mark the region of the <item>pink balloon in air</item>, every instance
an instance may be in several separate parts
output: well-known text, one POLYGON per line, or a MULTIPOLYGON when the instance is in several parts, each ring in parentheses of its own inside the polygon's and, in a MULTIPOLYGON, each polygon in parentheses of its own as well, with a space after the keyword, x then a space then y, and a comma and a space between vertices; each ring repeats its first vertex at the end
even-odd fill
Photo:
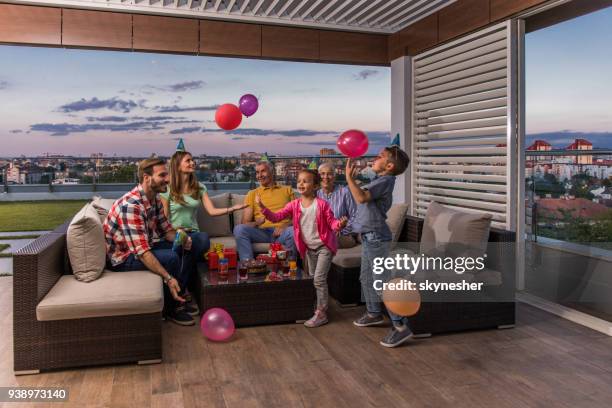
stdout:
POLYGON ((367 152, 369 145, 368 139, 365 133, 359 130, 351 129, 341 134, 337 141, 337 146, 341 153, 351 158, 359 157, 363 155, 367 152))
POLYGON ((211 308, 205 312, 201 319, 200 327, 203 335, 209 339, 215 341, 226 341, 232 336, 235 330, 235 326, 232 318, 228 312, 220 308, 211 308))

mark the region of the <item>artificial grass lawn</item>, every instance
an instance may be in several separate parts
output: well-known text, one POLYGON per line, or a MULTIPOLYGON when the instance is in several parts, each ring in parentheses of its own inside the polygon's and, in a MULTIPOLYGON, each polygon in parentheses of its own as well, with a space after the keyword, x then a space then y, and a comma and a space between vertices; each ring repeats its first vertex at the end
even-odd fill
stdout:
POLYGON ((53 201, 32 201, 10 202, 0 202, 0 232, 24 231, 51 230, 62 224, 74 215, 88 200, 71 200, 57 201, 53 201))

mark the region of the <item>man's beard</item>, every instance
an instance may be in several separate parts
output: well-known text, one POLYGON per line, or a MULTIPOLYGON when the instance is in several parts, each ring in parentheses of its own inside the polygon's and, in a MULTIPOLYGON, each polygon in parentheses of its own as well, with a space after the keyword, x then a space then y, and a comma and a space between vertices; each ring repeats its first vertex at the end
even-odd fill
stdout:
POLYGON ((152 180, 151 185, 151 190, 157 194, 157 193, 161 193, 166 192, 167 188, 167 183, 154 183, 152 180))

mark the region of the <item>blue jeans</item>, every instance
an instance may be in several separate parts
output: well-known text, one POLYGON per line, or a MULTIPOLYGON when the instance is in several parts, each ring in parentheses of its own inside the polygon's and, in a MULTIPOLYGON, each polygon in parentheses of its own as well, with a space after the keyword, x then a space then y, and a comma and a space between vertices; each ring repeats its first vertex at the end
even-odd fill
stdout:
POLYGON ((253 259, 254 257, 252 243, 263 243, 280 242, 287 250, 291 250, 295 254, 297 254, 294 242, 293 232, 293 228, 290 226, 285 229, 278 238, 274 238, 273 235, 274 228, 259 228, 250 226, 243 224, 239 224, 234 229, 234 234, 236 241, 237 249, 240 260, 253 259))
MULTIPOLYGON (((380 257, 385 258, 389 256, 391 241, 382 241, 379 234, 375 232, 361 233, 362 245, 362 252, 360 276, 362 295, 365 301, 368 314, 377 316, 382 314, 381 296, 374 288, 374 279, 381 279, 382 275, 374 275, 373 268, 374 259, 380 257)), ((390 312, 388 313, 394 325, 407 324, 407 319, 390 312)))
MULTIPOLYGON (((177 279, 183 292, 193 270, 193 261, 190 251, 186 251, 180 255, 172 250, 172 243, 164 240, 153 245, 151 252, 164 268, 169 273, 177 279)), ((109 267, 110 270, 118 272, 129 271, 142 271, 148 268, 134 254, 130 254, 126 261, 121 264, 109 267)), ((173 298, 167 286, 164 283, 164 309, 165 313, 171 313, 178 306, 178 302, 173 298)))
POLYGON ((204 254, 209 251, 210 246, 210 242, 209 235, 205 232, 189 232, 188 234, 192 240, 192 246, 191 250, 193 258, 194 263, 200 262, 204 262, 204 254))

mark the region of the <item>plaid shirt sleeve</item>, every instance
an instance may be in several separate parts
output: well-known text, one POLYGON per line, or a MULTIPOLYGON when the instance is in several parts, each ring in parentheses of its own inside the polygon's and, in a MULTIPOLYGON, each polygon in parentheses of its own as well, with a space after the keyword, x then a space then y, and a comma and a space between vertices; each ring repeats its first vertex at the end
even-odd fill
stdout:
POLYGON ((147 226, 146 228, 144 209, 139 205, 127 205, 121 207, 121 212, 119 216, 119 227, 125 240, 125 242, 130 252, 138 256, 140 256, 151 249, 148 241, 147 226))

